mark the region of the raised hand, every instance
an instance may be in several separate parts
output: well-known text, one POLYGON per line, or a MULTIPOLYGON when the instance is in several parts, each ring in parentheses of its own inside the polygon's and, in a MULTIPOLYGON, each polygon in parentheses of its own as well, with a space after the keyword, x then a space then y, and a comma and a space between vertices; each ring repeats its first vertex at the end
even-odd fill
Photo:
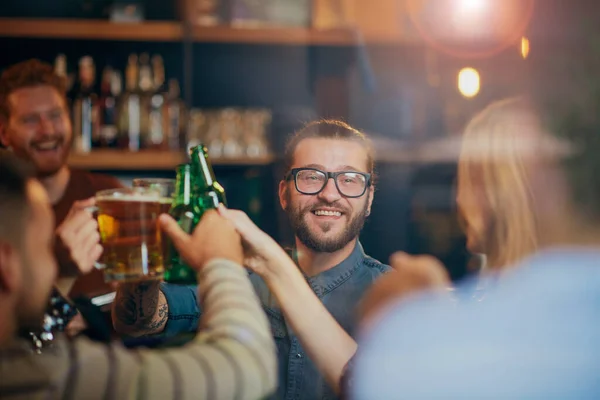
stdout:
POLYGON ((208 261, 214 258, 224 258, 239 263, 241 266, 243 262, 243 252, 240 237, 231 223, 214 210, 209 210, 203 216, 191 235, 184 232, 173 218, 165 214, 160 216, 160 223, 163 230, 170 238, 181 256, 193 269, 198 270, 208 261))
POLYGON ((100 238, 97 222, 89 208, 95 206, 95 198, 75 202, 72 206, 67 216, 63 222, 56 230, 56 234, 63 246, 69 254, 70 258, 76 265, 80 274, 84 274, 88 273, 94 268, 94 264, 102 254, 103 249, 100 243, 100 238))
POLYGON ((263 279, 268 280, 282 271, 283 268, 290 267, 296 268, 293 262, 282 248, 267 234, 257 227, 243 211, 228 209, 222 205, 219 206, 219 214, 232 223, 235 228, 242 238, 242 243, 244 251, 244 265, 263 278, 263 279))
POLYGON ((413 256, 403 252, 396 252, 390 258, 390 264, 393 270, 382 277, 374 284, 364 297, 361 305, 360 314, 364 324, 376 317, 388 305, 405 299, 418 292, 436 289, 445 289, 451 285, 447 272, 442 263, 434 257, 426 255, 413 256))

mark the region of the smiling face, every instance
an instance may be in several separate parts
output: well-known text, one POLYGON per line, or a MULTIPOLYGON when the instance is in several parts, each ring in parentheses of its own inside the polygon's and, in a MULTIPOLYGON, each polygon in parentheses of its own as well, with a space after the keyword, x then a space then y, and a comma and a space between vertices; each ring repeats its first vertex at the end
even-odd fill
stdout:
MULTIPOLYGON (((349 198, 340 194, 333 179, 329 179, 323 190, 315 195, 307 195, 297 192, 293 180, 280 182, 279 193, 281 205, 287 213, 296 236, 305 246, 316 252, 334 252, 343 248, 357 238, 370 211, 373 195, 373 186, 369 187, 363 196, 356 198, 349 198)), ((298 143, 294 152, 292 168, 313 168, 328 172, 350 171, 363 172, 368 172, 368 154, 362 145, 356 141, 340 139, 318 138, 307 138, 298 143)))
POLYGON ((65 164, 68 156, 72 138, 72 129, 64 98, 54 87, 47 85, 34 86, 19 88, 10 93, 7 100, 10 112, 8 120, 2 121, 0 132, 0 138, 5 146, 10 147, 17 155, 30 161, 34 164, 39 177, 51 176, 59 171, 65 164))

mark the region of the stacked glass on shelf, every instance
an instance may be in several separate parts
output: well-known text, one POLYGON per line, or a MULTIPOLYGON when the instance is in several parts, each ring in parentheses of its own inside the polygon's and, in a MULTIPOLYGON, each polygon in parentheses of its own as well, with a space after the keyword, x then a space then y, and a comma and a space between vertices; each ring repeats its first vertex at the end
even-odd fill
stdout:
POLYGON ((213 110, 207 109, 190 109, 190 116, 188 136, 188 149, 200 143, 205 143, 211 158, 233 158, 240 157, 255 158, 270 155, 268 133, 272 117, 271 111, 267 109, 249 109, 226 108, 213 110))

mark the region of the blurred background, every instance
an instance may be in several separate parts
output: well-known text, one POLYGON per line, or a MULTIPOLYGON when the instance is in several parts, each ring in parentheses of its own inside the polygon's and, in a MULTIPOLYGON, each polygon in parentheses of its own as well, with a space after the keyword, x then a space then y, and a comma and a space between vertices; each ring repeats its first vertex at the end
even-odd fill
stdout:
POLYGON ((224 185, 231 207, 246 210, 257 224, 284 245, 292 245, 292 235, 277 198, 277 184, 283 174, 281 157, 287 137, 306 122, 316 118, 340 118, 370 135, 376 145, 378 182, 372 213, 360 238, 368 254, 386 263, 393 251, 433 254, 443 260, 456 280, 473 268, 455 212, 454 187, 458 139, 467 120, 491 101, 516 94, 527 85, 531 62, 560 43, 575 46, 567 40, 578 14, 598 5, 593 1, 535 0, 46 0, 3 0, 0 4, 0 69, 31 57, 50 62, 68 79, 71 107, 92 100, 98 115, 74 119, 74 134, 77 138, 88 123, 95 132, 90 143, 77 142, 69 162, 74 167, 113 174, 126 182, 138 176, 174 177, 174 167, 185 160, 185 149, 202 141, 208 146, 218 180, 224 185))

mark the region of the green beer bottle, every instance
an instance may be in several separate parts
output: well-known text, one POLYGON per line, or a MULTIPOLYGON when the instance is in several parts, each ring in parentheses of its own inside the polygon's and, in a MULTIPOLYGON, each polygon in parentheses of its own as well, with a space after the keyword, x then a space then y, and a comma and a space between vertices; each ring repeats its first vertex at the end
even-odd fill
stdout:
MULTIPOLYGON (((169 213, 176 220, 184 231, 191 233, 200 220, 205 211, 217 208, 220 203, 226 204, 225 192, 223 188, 216 180, 212 167, 208 158, 208 153, 206 147, 202 145, 198 145, 190 150, 191 163, 178 166, 177 170, 176 195, 169 213)), ((196 272, 184 263, 173 247, 170 254, 170 266, 166 269, 164 277, 166 282, 180 284, 197 284, 196 272)))
MULTIPOLYGON (((191 233, 193 220, 192 197, 192 186, 193 178, 191 174, 191 166, 188 164, 180 164, 176 170, 176 178, 175 193, 169 213, 179 224, 182 229, 187 233, 191 233)), ((195 279, 195 275, 180 257, 173 245, 169 240, 169 250, 164 277, 165 281, 175 283, 182 281, 190 281, 195 279)))

